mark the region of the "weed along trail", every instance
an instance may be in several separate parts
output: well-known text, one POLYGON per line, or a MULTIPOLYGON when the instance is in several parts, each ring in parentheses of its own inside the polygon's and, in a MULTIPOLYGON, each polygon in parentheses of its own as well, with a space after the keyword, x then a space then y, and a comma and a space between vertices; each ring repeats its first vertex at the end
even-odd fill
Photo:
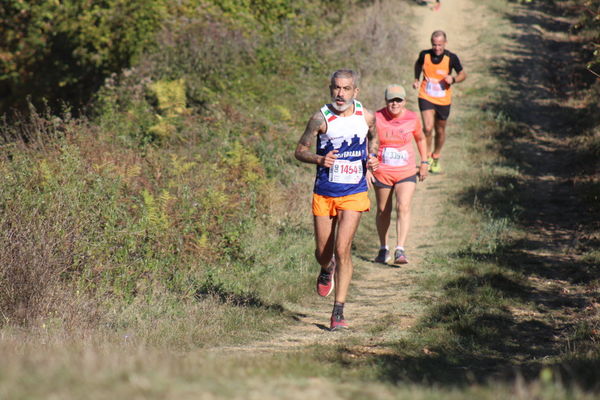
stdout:
MULTIPOLYGON (((331 296, 324 299, 314 295, 308 303, 302 305, 292 304, 283 305, 294 315, 295 321, 287 328, 265 340, 259 340, 245 345, 220 347, 209 351, 262 353, 296 351, 304 349, 311 345, 346 344, 354 343, 357 351, 367 354, 389 351, 382 348, 378 349, 380 344, 403 338, 421 315, 424 305, 422 299, 430 297, 427 293, 418 293, 417 282, 426 267, 425 260, 428 251, 441 239, 435 232, 435 227, 449 195, 449 188, 452 183, 447 174, 429 176, 425 182, 419 183, 412 203, 411 225, 406 249, 410 259, 409 264, 400 266, 379 264, 372 262, 379 249, 375 224, 375 197, 371 191, 371 211, 363 215, 353 246, 354 275, 345 312, 351 329, 341 332, 329 332, 329 319, 333 301, 331 296), (392 326, 396 329, 383 329, 392 326)), ((391 1, 375 2, 372 12, 393 16, 399 12, 414 14, 416 21, 411 34, 418 41, 420 49, 430 48, 430 34, 437 29, 445 29, 449 37, 449 48, 464 58, 463 65, 468 66, 477 53, 472 47, 476 41, 476 29, 463 23, 466 13, 479 16, 477 6, 471 0, 455 0, 446 4, 436 13, 429 7, 404 2, 400 6, 391 1)), ((370 81, 376 71, 368 69, 380 63, 371 59, 362 72, 372 84, 363 83, 360 97, 371 110, 381 107, 382 94, 379 89, 397 78, 391 77, 379 82, 370 81)), ((416 93, 410 86, 412 79, 412 64, 419 52, 404 58, 412 60, 401 78, 410 98, 409 109, 418 112, 416 93)), ((460 132, 459 122, 452 121, 446 145, 450 155, 454 145, 453 136, 460 132)), ((390 231, 390 243, 395 243, 395 210, 390 231)), ((448 174, 452 174, 454 161, 449 154, 447 162, 448 174)), ((453 112, 453 119, 462 112, 459 104, 453 112)), ((388 58, 390 52, 382 49, 379 56, 388 58)), ((383 33, 388 27, 379 25, 378 30, 383 33)), ((313 261, 315 279, 318 266, 313 261)), ((391 20, 390 30, 394 26, 391 20)))

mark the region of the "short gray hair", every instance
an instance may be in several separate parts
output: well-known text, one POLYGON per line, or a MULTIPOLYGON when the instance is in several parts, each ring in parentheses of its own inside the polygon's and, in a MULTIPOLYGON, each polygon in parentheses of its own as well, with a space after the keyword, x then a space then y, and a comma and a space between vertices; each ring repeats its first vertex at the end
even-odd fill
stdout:
POLYGON ((331 75, 330 84, 333 85, 335 79, 339 78, 352 79, 353 84, 354 88, 358 87, 358 85, 360 77, 359 73, 353 70, 349 69, 341 69, 337 70, 331 75))
POLYGON ((442 30, 437 30, 433 32, 431 36, 431 40, 432 40, 436 37, 443 37, 446 42, 447 38, 446 33, 442 30))

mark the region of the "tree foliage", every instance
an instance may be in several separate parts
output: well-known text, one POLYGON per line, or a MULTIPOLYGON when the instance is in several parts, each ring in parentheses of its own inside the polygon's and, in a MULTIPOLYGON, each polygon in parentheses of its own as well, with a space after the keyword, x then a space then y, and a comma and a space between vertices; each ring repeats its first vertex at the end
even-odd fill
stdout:
POLYGON ((3 37, 0 43, 0 90, 4 95, 0 100, 0 111, 22 106, 27 96, 31 96, 33 102, 38 103, 45 97, 52 103, 61 101, 84 102, 91 90, 95 89, 107 74, 130 65, 146 46, 153 42, 154 33, 159 27, 166 9, 164 0, 106 0, 102 1, 80 0, 3 0, 0 6, 0 25, 3 37))
MULTIPOLYGON (((138 63, 141 55, 151 48, 161 45, 155 33, 167 30, 179 41, 186 36, 180 32, 195 33, 208 33, 206 37, 191 38, 199 42, 215 39, 211 46, 236 49, 235 42, 247 44, 252 41, 264 44, 264 48, 257 53, 268 70, 275 70, 279 62, 268 50, 281 45, 280 37, 289 36, 290 31, 313 34, 317 28, 314 19, 305 16, 327 17, 327 0, 182 0, 175 2, 164 0, 3 0, 0 4, 0 91, 0 115, 12 108, 25 108, 29 96, 35 105, 41 104, 45 98, 52 107, 65 102, 78 106, 86 103, 107 76, 138 63)), ((206 65, 214 64, 211 54, 222 55, 218 50, 207 54, 206 65)))

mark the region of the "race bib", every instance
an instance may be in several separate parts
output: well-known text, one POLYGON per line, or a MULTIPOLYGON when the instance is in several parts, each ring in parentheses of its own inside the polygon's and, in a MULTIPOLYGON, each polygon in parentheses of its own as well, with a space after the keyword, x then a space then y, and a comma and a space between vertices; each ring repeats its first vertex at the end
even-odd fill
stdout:
POLYGON ((426 86, 426 92, 429 96, 438 98, 445 97, 446 93, 445 86, 442 82, 443 81, 432 80, 428 80, 426 86))
POLYGON ((387 165, 394 166, 407 166, 409 156, 408 151, 404 150, 400 150, 396 148, 390 147, 384 147, 382 154, 382 162, 387 165))
POLYGON ((352 161, 346 160, 335 160, 334 165, 330 168, 329 173, 329 181, 334 183, 355 184, 359 183, 363 176, 363 168, 361 160, 352 161))

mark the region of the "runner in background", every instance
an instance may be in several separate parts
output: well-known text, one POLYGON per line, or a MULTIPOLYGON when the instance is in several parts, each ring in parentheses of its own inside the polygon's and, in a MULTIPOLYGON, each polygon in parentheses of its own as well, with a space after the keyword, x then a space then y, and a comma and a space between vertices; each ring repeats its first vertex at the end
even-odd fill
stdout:
POLYGON ((446 137, 446 125, 450 112, 452 93, 452 85, 466 80, 466 74, 457 55, 446 49, 447 38, 444 31, 437 30, 432 33, 431 40, 432 48, 421 51, 414 67, 414 78, 413 89, 419 89, 418 96, 419 107, 423 123, 423 128, 427 141, 431 173, 438 173, 442 171, 440 160, 441 153, 446 137), (453 69, 457 73, 456 77, 451 75, 453 69), (435 129, 435 142, 432 136, 435 129), (421 72, 424 78, 420 81, 421 72))
POLYGON ((379 138, 379 149, 378 154, 379 166, 377 170, 367 174, 375 189, 377 204, 376 225, 380 243, 380 249, 375 261, 381 263, 387 263, 390 253, 388 245, 388 234, 393 206, 393 198, 396 197, 397 222, 396 221, 397 243, 394 253, 394 264, 407 264, 408 260, 404 247, 410 225, 411 203, 416 186, 417 179, 423 181, 428 174, 427 147, 426 140, 423 134, 418 114, 405 108, 406 104, 406 90, 400 85, 394 84, 387 87, 384 94, 386 106, 375 113, 377 133, 379 138), (416 141, 417 147, 420 154, 420 165, 418 171, 415 167, 416 159, 412 140, 416 141))
POLYGON ((349 286, 351 281, 353 270, 351 255, 351 245, 362 214, 370 209, 367 182, 365 178, 367 167, 376 170, 378 166, 377 156, 378 144, 374 115, 365 109, 356 98, 359 91, 357 72, 342 69, 333 73, 330 84, 331 103, 325 105, 311 117, 295 151, 295 157, 300 161, 317 165, 312 206, 316 244, 315 256, 322 269, 317 279, 317 291, 320 296, 328 296, 335 288, 335 298, 330 324, 331 331, 347 327, 343 312, 349 286), (315 153, 311 150, 315 137, 317 144, 315 153))

